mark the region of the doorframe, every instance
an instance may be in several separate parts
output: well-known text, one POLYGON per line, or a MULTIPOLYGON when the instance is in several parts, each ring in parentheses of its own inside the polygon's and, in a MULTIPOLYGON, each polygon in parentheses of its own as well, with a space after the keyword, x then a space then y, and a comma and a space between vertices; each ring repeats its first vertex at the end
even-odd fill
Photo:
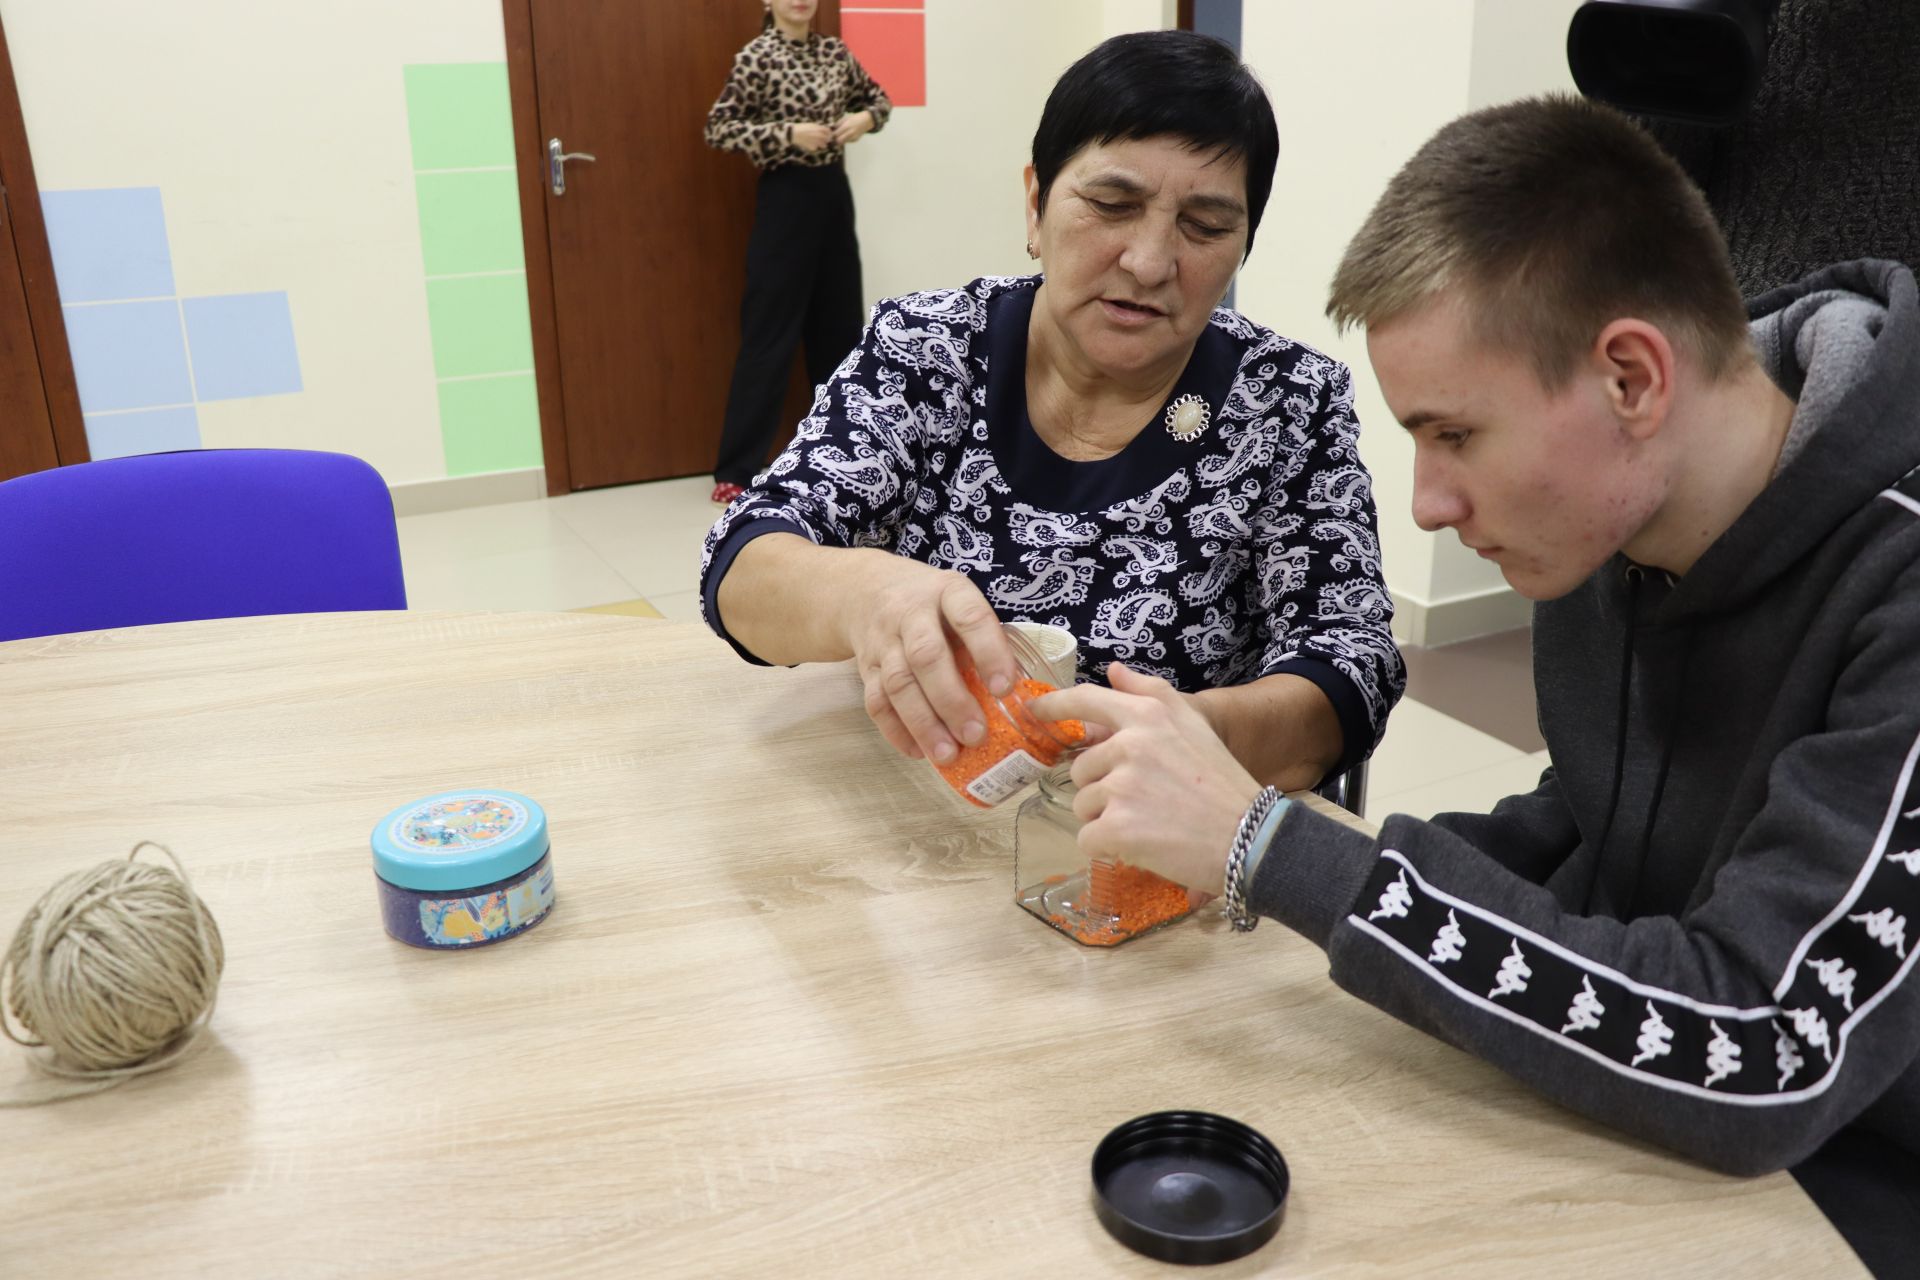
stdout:
POLYGON ((532 0, 503 0, 509 88, 538 408, 547 494, 550 498, 571 492, 557 319, 547 221, 546 178, 539 116, 533 32, 532 0))
POLYGON ((0 190, 4 191, 7 231, 19 264, 58 464, 66 465, 91 459, 38 186, 32 164, 28 138, 4 29, 0 25, 0 190))

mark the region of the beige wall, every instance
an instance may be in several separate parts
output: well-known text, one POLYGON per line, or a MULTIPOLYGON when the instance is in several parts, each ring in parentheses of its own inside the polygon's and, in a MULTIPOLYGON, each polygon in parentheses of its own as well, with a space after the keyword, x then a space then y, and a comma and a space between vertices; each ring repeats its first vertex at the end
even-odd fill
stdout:
POLYGON ((176 292, 185 296, 283 289, 289 297, 303 384, 298 393, 199 403, 200 440, 208 447, 293 447, 340 450, 366 458, 392 482, 445 476, 402 74, 408 63, 503 61, 505 54, 501 8, 488 0, 334 0, 324 5, 289 5, 248 0, 0 0, 39 187, 48 192, 88 188, 157 187, 161 191, 176 292))
MULTIPOLYGON (((0 0, 42 188, 161 186, 180 294, 284 288, 292 299, 305 389, 299 394, 202 405, 200 423, 206 444, 318 446, 360 453, 396 482, 443 476, 400 67, 411 63, 497 61, 505 56, 500 9, 481 0, 413 0, 397 8, 356 0, 313 11, 221 0, 154 6, 129 0, 0 0), (285 55, 262 64, 259 48, 285 55)), ((1394 169, 1437 125, 1466 107, 1567 83, 1562 43, 1572 0, 1247 0, 1244 51, 1271 91, 1283 130, 1280 170, 1260 245, 1242 277, 1239 303, 1253 318, 1333 352, 1356 369, 1366 459, 1376 475, 1390 585, 1406 600, 1443 603, 1487 590, 1489 567, 1411 525, 1409 446, 1384 414, 1358 338, 1334 339, 1320 313, 1336 257, 1394 169)), ((928 107, 904 109, 849 156, 861 224, 868 299, 1025 269, 1021 174, 1045 96, 1064 67, 1102 39, 1122 31, 1172 25, 1174 0, 926 0, 928 107)))
MULTIPOLYGON (((504 62, 503 16, 497 0, 345 0, 306 7, 244 0, 0 0, 41 188, 159 187, 178 294, 284 290, 289 296, 303 386, 299 392, 199 404, 198 426, 205 445, 308 447, 349 451, 370 460, 392 483, 434 482, 446 477, 402 72, 410 63, 504 62)), ((868 299, 1025 269, 1021 173, 1045 96, 1064 67, 1109 34, 1170 22, 1171 0, 927 0, 928 107, 900 109, 887 129, 853 148, 849 163, 858 198, 868 299)))
POLYGON ((926 0, 927 106, 896 110, 886 129, 850 149, 847 168, 856 199, 863 263, 863 284, 868 302, 917 290, 959 285, 981 275, 1026 273, 1023 173, 1045 98, 1068 65, 1109 35, 1170 25, 1172 0, 926 0))
POLYGON ((1347 240, 1364 219, 1394 171, 1438 125, 1465 109, 1472 42, 1473 0, 1345 0, 1337 5, 1308 0, 1268 0, 1245 7, 1242 51, 1268 88, 1280 124, 1281 150, 1274 190, 1254 252, 1242 272, 1237 302, 1250 317, 1336 356, 1354 369, 1363 458, 1374 475, 1387 579, 1397 598, 1430 601, 1436 541, 1410 519, 1412 448, 1387 413, 1371 375, 1361 334, 1336 335, 1323 315, 1328 285, 1347 240))
POLYGON ((1472 61, 1467 104, 1472 109, 1555 90, 1575 92, 1565 55, 1566 34, 1572 15, 1584 0, 1475 0, 1472 61))
POLYGON ((1329 281, 1345 246, 1397 168, 1444 122, 1472 107, 1571 85, 1563 54, 1566 24, 1579 0, 1298 0, 1252 0, 1244 9, 1243 54, 1267 86, 1279 119, 1282 145, 1275 187, 1256 250, 1241 275, 1238 302, 1250 317, 1333 354, 1354 369, 1363 458, 1374 475, 1387 580, 1401 606, 1403 634, 1418 642, 1442 641, 1525 620, 1526 608, 1505 586, 1496 569, 1465 550, 1452 533, 1423 533, 1411 520, 1412 447, 1386 410, 1367 361, 1363 334, 1334 335, 1323 313, 1329 281))
POLYGON ((1102 0, 1102 21, 1101 40, 1113 35, 1134 31, 1168 29, 1177 25, 1177 0, 1102 0))

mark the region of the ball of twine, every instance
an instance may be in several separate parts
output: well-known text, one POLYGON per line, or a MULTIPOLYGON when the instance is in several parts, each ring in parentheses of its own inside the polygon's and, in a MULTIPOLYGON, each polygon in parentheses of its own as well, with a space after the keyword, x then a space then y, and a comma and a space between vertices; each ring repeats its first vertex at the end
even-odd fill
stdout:
POLYGON ((190 1049, 211 1017, 224 958, 221 936, 210 911, 192 889, 180 861, 164 846, 143 840, 124 860, 104 863, 61 879, 27 913, 0 963, 0 1030, 17 1043, 47 1052, 32 1056, 40 1070, 76 1084, 62 1093, 23 1101, 32 1104, 96 1091, 172 1064, 190 1049), (166 854, 174 868, 134 861, 147 846, 166 854))

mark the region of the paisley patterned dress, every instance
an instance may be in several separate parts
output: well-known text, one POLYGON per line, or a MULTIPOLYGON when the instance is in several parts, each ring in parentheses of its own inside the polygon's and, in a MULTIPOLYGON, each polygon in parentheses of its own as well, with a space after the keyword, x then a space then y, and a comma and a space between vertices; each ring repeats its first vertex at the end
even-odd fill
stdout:
POLYGON ((1383 582, 1370 478, 1358 457, 1350 373, 1341 363, 1223 309, 1215 311, 1169 401, 1196 394, 1206 400, 1213 422, 1197 440, 1183 444, 1157 419, 1116 456, 1094 462, 1069 462, 1040 441, 1027 416, 1024 391, 1027 330, 1039 277, 978 279, 964 288, 911 295, 878 303, 860 343, 821 387, 791 444, 713 526, 703 551, 702 592, 706 622, 750 661, 760 661, 726 634, 715 607, 719 583, 743 544, 767 532, 797 533, 823 546, 884 548, 970 577, 1003 619, 1064 626, 1079 638, 1081 680, 1100 680, 1111 659, 1159 675, 1186 691, 1235 685, 1280 672, 1309 678, 1330 696, 1346 737, 1341 769, 1370 753, 1406 683, 1404 666, 1390 633, 1392 603, 1383 582))

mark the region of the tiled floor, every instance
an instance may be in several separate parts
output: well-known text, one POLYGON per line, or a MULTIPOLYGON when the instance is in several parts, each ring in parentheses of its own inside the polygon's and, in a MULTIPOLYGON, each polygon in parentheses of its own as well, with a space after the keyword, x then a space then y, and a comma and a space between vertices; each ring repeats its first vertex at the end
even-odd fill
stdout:
POLYGON ((584 492, 555 498, 404 517, 398 523, 410 605, 424 609, 565 610, 645 598, 669 620, 698 622, 697 573, 701 541, 719 511, 707 501, 711 479, 695 478, 584 492))
MULTIPOLYGON (((698 622, 697 571, 701 540, 719 510, 706 501, 712 481, 703 477, 584 492, 558 498, 404 517, 398 522, 410 604, 422 609, 561 610, 624 604, 642 597, 670 621, 698 622)), ((1411 692, 1394 713, 1384 742, 1372 761, 1367 812, 1375 820, 1397 811, 1424 817, 1447 810, 1484 810, 1505 795, 1532 788, 1547 760, 1535 730, 1525 633, 1517 633, 1409 656, 1411 692)))

